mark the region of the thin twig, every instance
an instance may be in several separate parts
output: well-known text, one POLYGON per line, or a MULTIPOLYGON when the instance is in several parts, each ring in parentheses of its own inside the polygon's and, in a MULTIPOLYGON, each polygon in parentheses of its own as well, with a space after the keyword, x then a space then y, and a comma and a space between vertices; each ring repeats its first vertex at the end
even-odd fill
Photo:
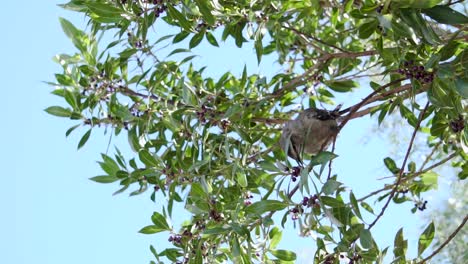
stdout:
POLYGON ((371 229, 378 221, 383 215, 389 204, 392 199, 397 191, 399 184, 401 183, 404 170, 410 154, 415 138, 426 111, 429 106, 429 102, 427 102, 424 108, 420 113, 419 118, 414 130, 409 144, 407 150, 406 154, 404 159, 398 176, 397 181, 390 194, 388 198, 381 211, 374 221, 369 225, 368 229, 371 229))
POLYGON ((468 219, 468 213, 464 218, 462 222, 450 235, 437 249, 433 251, 433 253, 421 261, 416 264, 421 264, 425 263, 441 251, 457 234, 464 226, 466 223, 468 219))
POLYGON ((309 38, 313 40, 326 46, 331 47, 340 51, 345 52, 347 52, 345 50, 332 44, 326 42, 320 39, 308 34, 302 32, 292 27, 284 26, 282 27, 289 30, 291 30, 302 37, 307 40, 309 44, 310 44, 320 51, 320 53, 325 53, 321 48, 316 45, 314 45, 312 41, 311 41, 306 38, 309 38))
POLYGON ((449 2, 450 3, 446 4, 447 6, 454 5, 455 4, 464 2, 466 0, 457 0, 459 1, 449 2))
POLYGON ((283 91, 284 92, 297 87, 307 82, 303 79, 313 72, 317 69, 318 69, 324 64, 324 60, 320 60, 316 63, 310 68, 302 74, 294 78, 289 82, 281 88, 276 91, 273 92, 270 96, 266 96, 266 98, 275 98, 280 96, 283 95, 283 91))
POLYGON ((312 60, 318 60, 312 67, 308 69, 302 74, 294 78, 280 89, 274 92, 270 95, 266 97, 267 99, 274 98, 281 96, 284 92, 297 87, 305 83, 308 81, 303 79, 305 78, 323 65, 329 60, 337 58, 354 58, 374 55, 378 52, 374 50, 369 50, 371 51, 355 52, 329 53, 323 54, 323 55, 312 60))
POLYGON ((424 168, 428 162, 432 159, 432 157, 435 153, 439 147, 442 143, 442 141, 439 141, 432 149, 431 153, 427 156, 425 160, 421 166, 420 170, 424 169, 424 168))
MULTIPOLYGON (((445 158, 423 170, 413 173, 403 178, 401 183, 403 183, 413 179, 420 175, 425 173, 445 163, 453 158, 457 155, 456 151, 445 158)), ((356 200, 360 202, 365 200, 372 196, 373 196, 377 194, 386 190, 392 189, 394 185, 388 185, 378 190, 374 191, 363 197, 356 200)), ((392 177, 396 177, 394 176, 389 176, 392 177)))
MULTIPOLYGON (((332 163, 333 159, 332 158, 329 162, 328 167, 329 170, 328 171, 327 182, 331 177, 332 167, 332 163)), ((335 150, 336 136, 335 136, 332 143, 332 149, 331 151, 333 154, 335 150)))

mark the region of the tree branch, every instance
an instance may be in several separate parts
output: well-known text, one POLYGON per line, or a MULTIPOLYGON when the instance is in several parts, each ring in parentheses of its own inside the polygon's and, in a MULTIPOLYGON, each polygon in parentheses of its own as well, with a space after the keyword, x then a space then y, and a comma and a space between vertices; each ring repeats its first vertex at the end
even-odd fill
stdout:
MULTIPOLYGON (((402 183, 406 182, 415 178, 420 175, 425 173, 441 165, 442 165, 453 158, 457 155, 456 151, 445 158, 425 169, 415 173, 411 174, 408 176, 402 179, 402 183)), ((394 185, 392 184, 393 185, 388 185, 380 189, 370 193, 368 195, 356 200, 360 202, 365 200, 372 196, 376 195, 377 194, 386 190, 392 189, 394 185)), ((395 176, 390 176, 393 177, 395 176)))
POLYGON ((374 221, 369 225, 368 229, 371 229, 378 221, 383 215, 385 211, 390 203, 396 192, 398 187, 401 182, 404 170, 410 154, 415 138, 426 111, 429 106, 429 102, 427 102, 424 108, 420 113, 418 121, 414 130, 409 144, 407 150, 406 154, 401 167, 400 172, 398 176, 397 181, 388 198, 381 211, 374 221))
POLYGON ((464 226, 466 223, 468 219, 468 213, 464 218, 462 222, 450 235, 445 242, 441 244, 437 249, 433 251, 433 253, 421 261, 416 264, 421 264, 425 263, 441 251, 457 234, 464 226))
POLYGON ((339 127, 339 131, 342 129, 351 118, 355 112, 356 112, 370 100, 373 99, 371 98, 385 89, 404 80, 405 79, 401 78, 393 81, 382 86, 377 89, 362 100, 362 101, 355 105, 341 111, 338 113, 341 115, 348 112, 350 113, 344 118, 339 127))

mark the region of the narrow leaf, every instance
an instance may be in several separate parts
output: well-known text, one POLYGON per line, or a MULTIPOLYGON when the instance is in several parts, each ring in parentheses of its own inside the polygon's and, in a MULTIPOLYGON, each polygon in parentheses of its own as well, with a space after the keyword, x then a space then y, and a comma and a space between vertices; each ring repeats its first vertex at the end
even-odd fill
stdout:
POLYGON ((447 24, 451 25, 464 24, 468 23, 468 17, 467 17, 461 13, 454 10, 447 6, 443 5, 439 5, 433 7, 429 9, 425 9, 421 10, 422 12, 430 17, 440 23, 447 24))
POLYGON ((431 243, 434 237, 435 229, 434 224, 432 221, 426 228, 420 236, 419 238, 418 245, 418 256, 420 256, 424 251, 424 250, 428 248, 428 247, 431 243))
POLYGON ((286 261, 292 261, 296 260, 296 255, 294 252, 286 250, 270 250, 271 254, 281 260, 286 261))
POLYGON ((359 236, 360 242, 361 244, 364 248, 369 249, 373 247, 373 240, 372 235, 369 229, 362 229, 360 233, 360 238, 359 236))
POLYGON ((97 176, 90 178, 89 179, 96 182, 101 183, 110 183, 114 182, 118 180, 118 178, 114 176, 104 175, 102 176, 97 176))
POLYGON ((170 230, 169 224, 168 223, 165 217, 161 214, 157 212, 154 212, 151 218, 152 220, 152 221, 156 227, 161 229, 162 231, 166 230, 170 230))
POLYGON ((61 107, 59 106, 52 106, 47 108, 43 111, 45 111, 50 114, 55 116, 62 117, 70 117, 72 113, 72 112, 70 109, 61 107))
POLYGON ((278 211, 284 209, 287 205, 288 204, 275 200, 264 200, 262 201, 256 202, 248 206, 245 210, 247 214, 252 214, 261 215, 266 212, 274 211, 278 211))
POLYGON ((91 134, 91 129, 89 129, 83 136, 79 142, 77 148, 78 149, 79 149, 84 146, 84 145, 88 140, 91 134))

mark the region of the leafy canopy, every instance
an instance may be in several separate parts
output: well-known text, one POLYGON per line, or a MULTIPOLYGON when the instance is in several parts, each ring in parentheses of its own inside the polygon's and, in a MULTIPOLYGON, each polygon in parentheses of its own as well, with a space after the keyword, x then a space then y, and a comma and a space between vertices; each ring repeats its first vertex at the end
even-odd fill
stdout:
MULTIPOLYGON (((152 190, 151 198, 164 206, 152 215, 151 224, 141 229, 140 233, 151 234, 166 232, 173 247, 161 249, 150 246, 157 263, 165 259, 180 263, 221 263, 228 260, 238 263, 294 263, 296 253, 277 248, 284 226, 300 220, 301 233, 317 235, 314 263, 337 263, 344 252, 351 263, 381 262, 388 248, 382 250, 373 239, 374 225, 383 217, 390 203, 415 202, 414 211, 425 209, 426 203, 420 195, 437 187, 438 174, 433 170, 452 159, 461 181, 468 175, 467 156, 468 131, 467 118, 468 79, 467 16, 462 11, 464 1, 418 0, 279 1, 167 0, 144 1, 72 0, 61 7, 85 14, 89 25, 84 32, 65 19, 59 19, 63 30, 78 50, 73 54, 60 54, 54 58, 63 68, 63 73, 56 73, 53 93, 65 99, 67 106, 51 106, 45 110, 52 115, 69 118, 77 124, 66 132, 67 136, 78 127, 89 128, 77 145, 83 147, 94 129, 105 127, 115 135, 126 136, 133 153, 121 153, 117 148, 113 155, 102 154, 100 164, 104 174, 90 179, 102 183, 118 183, 116 194, 131 189, 130 196, 152 190), (403 158, 381 157, 391 176, 391 183, 359 199, 339 181, 340 176, 332 173, 332 160, 339 158, 332 149, 307 158, 304 166, 294 166, 277 144, 282 124, 296 113, 291 106, 300 103, 304 108, 332 104, 336 93, 352 93, 361 86, 372 87, 371 93, 355 105, 345 105, 340 129, 356 118, 372 114, 380 125, 389 115, 401 117, 413 131, 403 158), (227 72, 216 79, 190 62, 196 57, 192 49, 206 42, 214 49, 232 40, 238 48, 253 46, 258 62, 266 55, 276 57, 280 73, 269 76, 251 75, 245 67, 240 77, 227 72), (431 154, 419 165, 410 159, 416 136, 426 138, 431 154), (190 216, 179 229, 170 225, 175 203, 181 203, 190 216), (169 26, 176 33, 163 36, 158 28, 169 26), (374 207, 367 202, 376 195, 379 203, 374 207)), ((401 229, 396 235, 392 251, 395 263, 405 263, 407 242, 401 229)), ((419 240, 417 261, 421 261, 434 236, 434 223, 428 223, 419 240)))

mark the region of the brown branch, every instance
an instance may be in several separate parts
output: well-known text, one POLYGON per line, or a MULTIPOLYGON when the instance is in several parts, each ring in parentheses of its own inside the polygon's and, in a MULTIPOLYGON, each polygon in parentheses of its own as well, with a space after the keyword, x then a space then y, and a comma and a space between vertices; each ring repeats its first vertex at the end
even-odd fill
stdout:
POLYGON ((371 229, 378 221, 383 215, 389 204, 392 199, 397 191, 398 187, 402 180, 403 173, 407 162, 417 133, 419 129, 421 123, 423 119, 425 113, 429 106, 429 102, 427 102, 424 108, 420 113, 419 118, 414 130, 409 144, 407 150, 406 154, 401 167, 400 172, 398 176, 397 181, 390 194, 388 198, 381 211, 374 221, 369 225, 368 229, 371 229))
POLYGON ((275 98, 282 95, 284 92, 297 87, 305 83, 307 80, 302 79, 306 77, 313 72, 318 69, 329 60, 337 58, 354 58, 373 55, 377 54, 377 51, 371 50, 372 51, 354 52, 328 53, 314 59, 318 62, 302 74, 294 78, 280 89, 274 92, 270 96, 266 96, 266 98, 275 98))
POLYGON ((384 85, 380 87, 366 97, 359 103, 355 105, 343 110, 339 112, 340 114, 341 115, 348 112, 350 113, 344 118, 339 127, 339 131, 343 128, 345 124, 349 121, 355 112, 356 112, 370 100, 371 98, 385 89, 404 80, 403 77, 402 79, 398 79, 384 85))
POLYGON ((451 1, 445 5, 448 5, 446 6, 454 5, 455 4, 464 2, 466 0, 457 0, 459 1, 451 2, 451 1))
POLYGON ((437 249, 433 251, 433 253, 421 261, 416 264, 421 264, 425 263, 441 251, 457 234, 464 226, 468 220, 468 213, 464 218, 462 222, 450 235, 437 249))
POLYGON ((320 53, 326 53, 321 48, 316 45, 311 41, 306 38, 309 38, 313 40, 326 46, 328 46, 341 51, 343 52, 347 52, 344 49, 340 48, 335 45, 328 43, 320 39, 308 34, 302 32, 292 27, 287 26, 283 26, 283 28, 290 30, 299 35, 303 38, 307 40, 306 41, 317 49, 318 49, 320 53))
POLYGON ((150 98, 154 100, 159 100, 159 99, 156 95, 152 94, 149 94, 147 95, 134 91, 128 87, 122 86, 120 87, 119 87, 117 91, 121 92, 123 94, 130 96, 134 96, 144 98, 150 98))
POLYGON ((420 170, 424 169, 424 168, 427 164, 430 161, 437 150, 442 143, 444 141, 439 141, 433 148, 431 152, 426 158, 421 166, 421 169, 420 170))
POLYGON ((368 50, 370 51, 355 52, 351 52, 331 53, 327 53, 315 59, 320 60, 326 60, 340 58, 355 58, 359 57, 370 56, 374 55, 378 53, 376 50, 368 50))
POLYGON ((324 64, 324 60, 319 60, 319 61, 306 71, 302 74, 294 78, 289 82, 281 88, 276 91, 273 92, 270 96, 266 96, 266 98, 275 98, 281 96, 284 92, 297 87, 305 83, 307 81, 302 79, 306 77, 324 64))

